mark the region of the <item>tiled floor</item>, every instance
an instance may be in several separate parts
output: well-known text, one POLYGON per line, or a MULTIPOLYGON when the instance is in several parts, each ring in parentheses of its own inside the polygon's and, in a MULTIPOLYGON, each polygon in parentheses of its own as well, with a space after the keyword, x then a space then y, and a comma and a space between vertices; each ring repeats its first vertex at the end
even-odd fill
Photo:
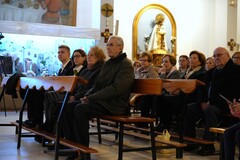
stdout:
MULTIPOLYGON (((33 138, 23 138, 21 147, 18 151, 17 146, 17 137, 15 134, 15 127, 4 126, 0 126, 0 160, 50 160, 54 159, 53 153, 48 153, 46 154, 42 151, 46 150, 42 146, 34 141, 33 138)), ((114 140, 113 136, 109 135, 105 135, 103 138, 103 144, 97 144, 97 136, 91 136, 91 147, 97 149, 99 152, 95 154, 92 154, 92 160, 117 160, 118 148, 114 140)), ((124 153, 124 160, 151 160, 151 153, 147 151, 143 152, 132 152, 124 153)), ((200 156, 194 153, 185 152, 182 159, 187 160, 217 160, 219 159, 218 155, 210 156, 200 156)), ((6 117, 4 116, 4 112, 0 112, 0 123, 8 123, 17 119, 18 119, 18 113, 12 112, 8 112, 6 117)), ((124 141, 125 145, 131 146, 136 145, 144 145, 148 142, 137 139, 136 138, 129 137, 124 141)), ((156 158, 163 160, 171 160, 176 159, 174 151, 170 154, 162 154, 158 153, 156 158)), ((65 159, 65 157, 58 158, 61 160, 65 159)), ((219 149, 218 145, 217 143, 216 148, 219 149)))

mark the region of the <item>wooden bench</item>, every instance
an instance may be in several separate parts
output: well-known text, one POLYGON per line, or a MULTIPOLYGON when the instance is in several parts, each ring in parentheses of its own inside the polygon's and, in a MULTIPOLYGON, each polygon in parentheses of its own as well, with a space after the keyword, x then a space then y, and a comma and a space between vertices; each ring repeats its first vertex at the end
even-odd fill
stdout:
MULTIPOLYGON (((175 80, 166 79, 168 80, 158 79, 135 79, 135 82, 132 91, 132 93, 147 95, 161 95, 162 88, 166 89, 169 92, 173 92, 177 90, 181 90, 183 92, 187 94, 192 92, 196 89, 197 85, 203 85, 205 84, 197 80, 179 80, 173 79, 175 80)), ((123 149, 123 133, 127 133, 123 131, 125 128, 127 124, 146 122, 150 124, 150 136, 153 136, 153 122, 148 121, 145 117, 137 117, 133 118, 132 116, 102 116, 98 118, 113 121, 119 124, 119 130, 116 132, 119 133, 119 160, 120 160, 122 159, 122 155, 124 151, 130 151, 126 149, 123 149)), ((183 154, 182 147, 186 145, 183 145, 174 143, 174 145, 170 142, 163 142, 164 144, 168 143, 168 145, 175 147, 176 147, 177 151, 176 154, 176 158, 182 158, 183 154)), ((152 159, 156 159, 155 143, 153 141, 151 137, 151 139, 152 159)), ((97 121, 98 133, 102 132, 101 131, 100 121, 98 119, 97 121)), ((180 136, 179 142, 182 143, 183 141, 183 136, 181 132, 179 132, 180 136)), ((181 119, 179 125, 179 126, 183 126, 182 121, 181 119)), ((152 119, 152 121, 156 121, 154 120, 152 119)), ((183 130, 183 127, 179 127, 182 128, 183 130)), ((101 136, 101 134, 98 135, 101 136)))
POLYGON ((224 160, 224 147, 223 144, 224 146, 223 142, 224 144, 223 139, 223 135, 225 131, 225 128, 220 128, 212 127, 208 130, 212 133, 214 133, 219 135, 220 137, 220 149, 219 160, 224 160))
MULTIPOLYGON (((59 143, 70 148, 76 149, 78 152, 85 154, 93 153, 97 153, 97 150, 90 148, 75 142, 62 138, 61 137, 59 143)), ((43 138, 48 140, 55 141, 56 137, 56 135, 52 133, 50 133, 44 130, 33 128, 25 127, 27 126, 22 126, 22 130, 23 129, 27 131, 29 131, 29 132, 42 137, 43 138)), ((10 123, 18 128, 19 127, 19 123, 15 122, 12 122, 10 123)), ((27 135, 28 138, 31 135, 27 135)), ((42 141, 44 141, 43 139, 42 141)))
MULTIPOLYGON (((155 119, 151 118, 143 117, 137 117, 125 115, 105 115, 107 116, 103 116, 97 117, 97 126, 99 139, 101 142, 101 132, 100 119, 110 120, 111 121, 116 122, 117 126, 115 132, 119 134, 118 151, 118 160, 122 160, 123 156, 123 152, 137 151, 150 150, 151 150, 152 154, 152 160, 156 160, 156 151, 155 142, 154 125, 155 119), (151 141, 151 145, 148 147, 128 148, 123 148, 123 143, 125 124, 135 124, 138 123, 148 123, 150 126, 150 133, 149 138, 151 141)), ((162 87, 162 80, 160 79, 135 79, 134 85, 132 89, 132 93, 139 94, 161 95, 162 87)))
POLYGON ((223 134, 224 133, 226 129, 222 128, 218 128, 212 127, 210 128, 210 132, 218 134, 223 134))
MULTIPOLYGON (((211 145, 215 143, 212 141, 205 140, 198 138, 189 137, 183 136, 184 143, 177 143, 179 142, 174 143, 175 146, 173 147, 179 148, 186 147, 187 145, 187 142, 191 142, 203 145, 211 145), (186 144, 184 144, 185 142, 186 144)), ((126 125, 127 128, 130 128, 136 130, 142 131, 148 133, 149 131, 149 129, 145 128, 140 128, 133 125, 126 125)), ((180 136, 175 133, 171 132, 170 131, 171 137, 171 139, 175 140, 179 140, 180 136)), ((156 131, 155 130, 155 134, 160 135, 163 133, 156 131)))
MULTIPOLYGON (((192 142, 200 144, 207 145, 214 144, 214 142, 212 141, 205 140, 198 138, 188 137, 184 136, 183 139, 184 141, 188 142, 192 142)), ((147 128, 141 128, 137 127, 134 125, 127 125, 126 123, 125 127, 131 129, 138 131, 142 131, 148 133, 151 131, 147 128)), ((177 133, 170 132, 172 140, 173 139, 177 139, 177 140, 179 139, 179 135, 175 134, 177 133)), ((102 120, 101 118, 100 122, 102 123, 114 125, 116 124, 111 122, 113 121, 102 120)), ((156 131, 155 130, 155 134, 160 135, 163 133, 156 131)), ((178 146, 181 147, 182 147, 182 145, 186 146, 186 144, 180 143, 176 143, 181 145, 178 146)), ((97 126, 97 124, 93 122, 93 123, 90 124, 93 126, 97 126)), ((101 142, 102 141, 98 142, 101 143, 101 142)), ((178 147, 177 145, 176 147, 178 147)), ((104 129, 104 126, 103 127, 104 129)))
MULTIPOLYGON (((138 133, 137 131, 141 131, 145 133, 150 133, 150 131, 149 129, 136 127, 135 125, 127 124, 125 124, 124 128, 125 126, 124 134, 140 138, 142 139, 151 140, 150 137, 145 134, 138 133)), ((185 147, 187 147, 187 145, 183 143, 180 143, 176 141, 168 141, 155 137, 155 142, 161 143, 169 146, 165 147, 167 146, 161 147, 155 147, 160 149, 167 148, 176 148, 176 157, 178 157, 178 155, 181 155, 181 149, 185 147)), ((105 119, 100 119, 100 128, 103 129, 110 131, 114 131, 112 132, 105 132, 108 133, 119 133, 119 128, 113 125, 117 125, 112 121, 104 120, 105 119)), ((91 122, 90 125, 93 126, 97 127, 97 123, 93 122, 91 122)), ((133 117, 137 119, 140 116, 133 116, 132 118, 133 120, 133 117)), ((101 143, 101 139, 100 138, 99 143, 101 143)), ((157 132, 154 133, 157 134, 157 132)), ((117 141, 117 136, 116 139, 117 141)))
MULTIPOLYGON (((121 160, 123 155, 123 152, 136 151, 151 149, 152 151, 152 159, 156 159, 156 151, 155 142, 156 140, 154 131, 153 126, 155 119, 153 118, 148 118, 139 116, 135 116, 117 115, 118 116, 112 115, 108 115, 106 116, 102 116, 98 117, 97 121, 98 133, 102 132, 101 131, 101 128, 104 129, 115 131, 119 137, 119 148, 118 159, 121 160), (125 134, 137 137, 151 140, 151 145, 150 147, 138 148, 132 148, 128 149, 128 148, 123 149, 123 138, 124 134, 125 134), (147 136, 142 134, 137 134, 136 132, 128 131, 127 130, 129 129, 129 125, 133 126, 135 126, 130 124, 135 124, 137 123, 147 123, 150 125, 150 129, 148 132, 151 136, 147 136), (100 120, 106 120, 114 122, 117 124, 117 128, 106 126, 100 125, 100 120)), ((131 92, 135 94, 152 95, 161 95, 162 87, 162 79, 135 79, 134 85, 131 92)), ((176 157, 178 158, 182 158, 182 152, 183 147, 186 147, 186 145, 181 143, 170 141, 165 141, 158 139, 158 142, 165 144, 169 145, 168 146, 176 148, 177 152, 176 153, 176 157)), ((101 138, 100 138, 99 138, 99 142, 101 142, 101 138)), ((102 135, 100 134, 99 133, 99 137, 102 135)))
POLYGON ((55 160, 58 160, 59 155, 61 155, 61 153, 59 149, 59 144, 72 148, 77 150, 84 155, 85 159, 87 158, 86 154, 95 153, 98 151, 96 150, 79 144, 72 141, 61 138, 60 139, 60 134, 59 127, 61 123, 61 118, 62 112, 66 104, 67 104, 70 93, 73 91, 74 87, 78 82, 82 83, 86 83, 88 82, 75 76, 56 76, 52 77, 21 77, 20 80, 20 87, 26 89, 26 92, 22 105, 19 115, 19 123, 13 122, 12 124, 18 127, 18 143, 17 148, 19 149, 21 145, 21 138, 27 136, 22 134, 22 129, 26 130, 30 132, 43 137, 43 138, 55 141, 55 160), (47 91, 49 90, 53 90, 57 92, 64 92, 66 93, 62 104, 56 125, 56 135, 51 134, 45 131, 42 131, 38 129, 30 128, 27 127, 22 125, 23 112, 25 108, 27 102, 26 101, 28 97, 28 92, 30 89, 34 89, 41 90, 43 89, 47 91))
MULTIPOLYGON (((157 142, 165 144, 170 145, 175 148, 176 148, 176 153, 178 152, 178 148, 183 148, 188 146, 190 141, 190 143, 194 143, 202 145, 212 145, 216 142, 200 139, 201 138, 196 138, 183 136, 184 143, 180 143, 175 140, 179 140, 180 136, 175 133, 171 132, 171 140, 173 141, 165 141, 160 139, 156 140, 155 138, 156 142, 157 142)), ((101 125, 101 127, 99 128, 103 129, 112 130, 110 131, 118 132, 119 130, 114 127, 108 126, 110 125, 114 125, 116 124, 111 122, 113 121, 101 120, 100 121, 101 124, 107 124, 105 125, 101 125)), ((127 125, 126 123, 125 127, 135 131, 141 131, 147 133, 151 132, 150 131, 149 129, 145 128, 140 128, 133 125, 127 125)), ((91 125, 96 127, 97 125, 96 123, 92 122, 91 125)), ((160 135, 163 133, 155 131, 155 134, 160 135)), ((142 135, 141 133, 140 138, 142 137, 147 139, 149 138, 144 137, 143 133, 142 135)), ((129 132, 124 132, 124 134, 129 134, 129 132)), ((132 132, 131 131, 130 134, 131 136, 132 134, 132 132)), ((99 143, 101 143, 101 140, 99 140, 99 143)), ((136 137, 139 137, 137 134, 136 137)), ((136 132, 133 133, 134 135, 136 132)), ((176 156, 177 158, 177 155, 176 156)))

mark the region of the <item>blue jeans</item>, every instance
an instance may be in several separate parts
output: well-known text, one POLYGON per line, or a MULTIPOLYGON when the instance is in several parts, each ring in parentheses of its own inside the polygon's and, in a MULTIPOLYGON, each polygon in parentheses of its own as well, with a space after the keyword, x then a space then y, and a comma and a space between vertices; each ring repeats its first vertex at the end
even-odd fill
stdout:
MULTIPOLYGON (((240 122, 230 127, 225 131, 223 136, 224 140, 224 147, 225 159, 228 160, 234 160, 235 150, 235 144, 237 144, 239 150, 240 148, 240 122)), ((240 159, 240 156, 237 158, 240 159)))

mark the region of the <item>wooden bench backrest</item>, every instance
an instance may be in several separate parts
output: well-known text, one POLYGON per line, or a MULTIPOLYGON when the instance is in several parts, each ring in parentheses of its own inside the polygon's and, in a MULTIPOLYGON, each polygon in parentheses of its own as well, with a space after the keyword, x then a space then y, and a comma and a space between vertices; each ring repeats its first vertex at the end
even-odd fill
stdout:
POLYGON ((196 90, 197 86, 202 85, 204 85, 204 83, 198 80, 194 79, 163 79, 163 82, 162 87, 167 90, 165 91, 172 92, 173 92, 177 90, 180 90, 185 93, 191 93, 196 90))
POLYGON ((32 89, 36 88, 38 90, 44 89, 45 90, 49 90, 54 89, 54 91, 61 92, 65 91, 70 92, 72 92, 76 83, 80 81, 82 83, 88 83, 85 81, 78 78, 80 77, 74 76, 52 76, 48 77, 21 77, 20 80, 20 84, 21 88, 28 88, 32 89))
POLYGON ((162 92, 162 79, 135 79, 133 87, 131 92, 133 93, 140 94, 145 94, 156 95, 160 95, 162 92))
POLYGON ((197 86, 202 85, 204 85, 204 83, 198 80, 194 79, 135 79, 134 85, 131 92, 133 93, 140 94, 141 94, 160 95, 161 93, 163 88, 165 89, 169 92, 173 92, 177 90, 180 90, 185 93, 191 93, 195 90, 197 86))

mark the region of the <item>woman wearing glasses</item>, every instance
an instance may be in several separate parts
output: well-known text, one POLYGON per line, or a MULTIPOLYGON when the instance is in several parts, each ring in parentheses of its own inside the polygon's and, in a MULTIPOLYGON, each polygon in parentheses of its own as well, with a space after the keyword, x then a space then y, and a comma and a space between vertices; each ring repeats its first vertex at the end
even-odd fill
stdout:
MULTIPOLYGON (((73 56, 73 60, 76 66, 75 65, 75 70, 77 70, 80 63, 82 66, 85 62, 86 64, 85 59, 87 60, 87 67, 80 71, 79 76, 80 77, 88 81, 87 85, 86 85, 79 83, 75 88, 73 94, 69 97, 69 102, 73 102, 77 101, 79 103, 80 100, 85 94, 92 86, 94 82, 94 81, 98 76, 101 70, 103 65, 105 62, 105 55, 102 49, 97 46, 93 46, 89 51, 87 57, 83 50, 75 50, 73 56)), ((58 93, 57 97, 53 98, 51 95, 51 97, 46 94, 44 103, 46 120, 44 126, 44 128, 48 130, 49 132, 53 132, 58 115, 60 107, 59 106, 64 97, 64 95, 60 95, 60 97, 58 93)))

